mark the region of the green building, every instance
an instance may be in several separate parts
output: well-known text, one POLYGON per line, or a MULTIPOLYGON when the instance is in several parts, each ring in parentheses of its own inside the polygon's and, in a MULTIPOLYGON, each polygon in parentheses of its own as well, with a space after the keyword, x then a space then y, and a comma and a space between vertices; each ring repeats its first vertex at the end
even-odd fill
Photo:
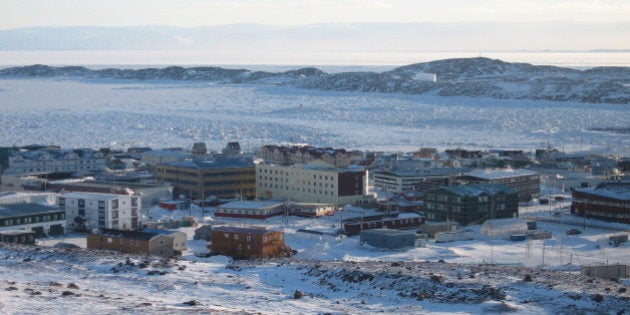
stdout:
POLYGON ((427 192, 425 196, 425 212, 427 216, 427 220, 438 221, 455 221, 462 225, 479 224, 488 219, 517 217, 519 197, 518 192, 503 185, 499 184, 490 184, 486 185, 468 185, 444 187, 427 192))

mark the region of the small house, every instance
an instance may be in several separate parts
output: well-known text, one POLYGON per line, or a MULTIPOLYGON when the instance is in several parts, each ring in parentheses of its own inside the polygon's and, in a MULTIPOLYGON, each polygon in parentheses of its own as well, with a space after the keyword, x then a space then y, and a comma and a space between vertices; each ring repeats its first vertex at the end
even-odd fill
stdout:
POLYGON ((367 230, 361 231, 360 238, 360 242, 379 248, 391 249, 395 249, 415 246, 416 242, 416 235, 414 231, 406 231, 386 229, 375 229, 371 230, 367 230))
POLYGON ((173 237, 173 247, 176 255, 181 255, 187 248, 186 243, 187 239, 187 235, 183 232, 163 229, 152 229, 146 228, 139 231, 144 232, 166 235, 173 237))
POLYGON ((168 258, 176 255, 175 244, 175 240, 173 236, 159 233, 123 230, 101 229, 90 232, 87 236, 87 248, 92 249, 118 251, 125 253, 151 255, 168 258))
POLYGON ((212 229, 211 236, 211 244, 210 248, 212 253, 215 254, 230 256, 236 258, 256 258, 279 257, 285 257, 290 256, 291 250, 284 242, 284 233, 280 231, 274 231, 261 228, 245 228, 226 226, 220 226, 212 229))
POLYGON ((334 215, 334 207, 332 204, 314 203, 291 203, 287 205, 290 214, 303 217, 320 217, 326 215, 334 215))
POLYGON ((216 217, 250 218, 255 219, 264 219, 275 216, 285 214, 284 204, 281 202, 259 201, 232 201, 234 202, 229 202, 216 207, 215 212, 216 217))
POLYGON ((508 236, 514 234, 526 234, 528 230, 527 222, 523 219, 519 218, 506 218, 504 219, 500 219, 486 220, 482 225, 480 230, 481 234, 492 237, 499 236, 508 236))
POLYGON ((444 222, 427 222, 421 225, 420 229, 423 233, 427 234, 429 238, 435 238, 436 233, 441 232, 448 232, 455 231, 459 229, 459 223, 452 221, 446 221, 444 222))

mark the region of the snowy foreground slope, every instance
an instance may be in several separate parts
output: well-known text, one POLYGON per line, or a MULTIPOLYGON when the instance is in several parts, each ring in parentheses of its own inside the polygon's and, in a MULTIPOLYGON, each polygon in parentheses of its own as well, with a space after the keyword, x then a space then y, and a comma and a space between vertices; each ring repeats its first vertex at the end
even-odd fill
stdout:
POLYGON ((468 265, 434 262, 354 262, 290 260, 244 261, 231 262, 223 257, 170 260, 92 251, 83 249, 62 249, 4 246, 0 247, 0 313, 13 314, 41 313, 56 314, 86 314, 90 313, 137 314, 206 313, 210 312, 246 314, 348 314, 395 313, 404 314, 427 313, 502 313, 537 314, 548 313, 563 314, 599 312, 612 314, 628 310, 630 297, 625 286, 611 281, 584 277, 577 274, 512 267, 485 265, 468 265), (304 296, 296 300, 295 291, 300 291, 304 296), (531 275, 532 282, 522 280, 531 275))
POLYGON ((520 100, 502 100, 480 97, 446 97, 423 95, 315 91, 282 86, 242 84, 237 85, 186 81, 84 80, 56 78, 40 79, 0 79, 0 145, 56 144, 66 147, 123 147, 147 145, 157 148, 179 146, 187 148, 194 142, 203 141, 212 149, 222 148, 227 141, 239 141, 245 149, 271 143, 286 142, 305 142, 316 145, 368 150, 415 150, 422 146, 445 148, 459 147, 474 148, 514 148, 533 149, 550 144, 568 151, 602 148, 614 153, 630 155, 630 137, 623 133, 630 120, 630 111, 626 105, 520 100))

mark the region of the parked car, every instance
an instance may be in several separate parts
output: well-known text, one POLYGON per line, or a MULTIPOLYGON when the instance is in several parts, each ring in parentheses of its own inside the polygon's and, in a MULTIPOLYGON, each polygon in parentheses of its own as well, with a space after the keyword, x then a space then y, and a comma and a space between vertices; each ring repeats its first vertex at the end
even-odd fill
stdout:
POLYGON ((567 235, 575 235, 583 233, 580 230, 576 229, 571 229, 566 232, 567 235))

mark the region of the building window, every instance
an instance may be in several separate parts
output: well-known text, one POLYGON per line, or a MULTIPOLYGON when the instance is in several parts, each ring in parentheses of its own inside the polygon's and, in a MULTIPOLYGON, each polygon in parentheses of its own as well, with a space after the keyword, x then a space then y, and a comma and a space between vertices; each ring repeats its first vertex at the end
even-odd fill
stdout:
POLYGON ((229 238, 229 234, 227 233, 225 233, 224 236, 227 240, 229 238))
POLYGON ((107 243, 112 243, 113 241, 113 239, 111 238, 107 238, 107 243))
POLYGON ((247 234, 246 239, 248 242, 251 241, 251 235, 248 235, 247 234))

